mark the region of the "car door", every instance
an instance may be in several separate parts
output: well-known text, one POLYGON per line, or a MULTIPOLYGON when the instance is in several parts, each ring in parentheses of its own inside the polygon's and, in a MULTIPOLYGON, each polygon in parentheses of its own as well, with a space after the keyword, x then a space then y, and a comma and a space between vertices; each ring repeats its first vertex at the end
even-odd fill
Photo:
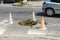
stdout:
POLYGON ((55 13, 59 14, 60 12, 60 1, 54 0, 56 1, 54 1, 51 3, 53 8, 55 9, 55 13))

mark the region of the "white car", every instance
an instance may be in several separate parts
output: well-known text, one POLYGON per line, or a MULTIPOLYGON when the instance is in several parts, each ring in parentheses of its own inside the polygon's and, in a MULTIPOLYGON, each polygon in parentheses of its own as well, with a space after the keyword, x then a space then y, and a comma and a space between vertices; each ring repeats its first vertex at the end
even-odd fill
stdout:
POLYGON ((56 14, 60 14, 60 0, 45 0, 45 2, 43 2, 43 5, 42 10, 46 15, 50 16, 54 16, 56 14))

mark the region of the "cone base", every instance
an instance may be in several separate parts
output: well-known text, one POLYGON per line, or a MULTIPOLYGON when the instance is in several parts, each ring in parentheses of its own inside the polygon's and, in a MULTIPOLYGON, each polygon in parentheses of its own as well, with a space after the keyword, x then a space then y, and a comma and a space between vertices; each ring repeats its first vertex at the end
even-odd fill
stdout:
POLYGON ((13 24, 15 22, 9 22, 9 24, 13 24))
POLYGON ((42 31, 43 30, 48 30, 46 29, 48 28, 44 27, 39 29, 42 31))

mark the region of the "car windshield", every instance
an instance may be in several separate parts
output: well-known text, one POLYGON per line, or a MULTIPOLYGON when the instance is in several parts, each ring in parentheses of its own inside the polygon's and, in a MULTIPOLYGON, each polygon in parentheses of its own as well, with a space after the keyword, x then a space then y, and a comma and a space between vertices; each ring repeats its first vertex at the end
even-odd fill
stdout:
POLYGON ((51 2, 55 2, 60 3, 60 0, 51 0, 51 2))

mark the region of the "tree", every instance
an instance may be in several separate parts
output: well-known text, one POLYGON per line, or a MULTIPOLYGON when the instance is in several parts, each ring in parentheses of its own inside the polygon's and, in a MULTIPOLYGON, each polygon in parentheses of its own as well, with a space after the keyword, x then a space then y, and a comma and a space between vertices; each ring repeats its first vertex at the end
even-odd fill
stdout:
POLYGON ((55 0, 55 2, 59 2, 60 4, 60 0, 55 0))

